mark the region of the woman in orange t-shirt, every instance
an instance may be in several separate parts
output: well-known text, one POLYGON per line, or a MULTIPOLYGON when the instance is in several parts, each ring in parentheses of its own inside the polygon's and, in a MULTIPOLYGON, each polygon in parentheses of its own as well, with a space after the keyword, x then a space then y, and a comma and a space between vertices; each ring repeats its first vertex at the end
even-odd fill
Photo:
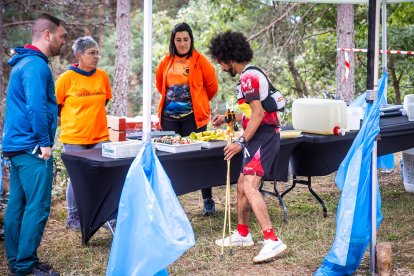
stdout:
MULTIPOLYGON (((168 131, 174 131, 182 136, 187 136, 192 132, 198 132, 205 131, 210 120, 211 113, 210 100, 214 97, 218 90, 218 83, 214 68, 207 58, 194 49, 194 41, 191 27, 186 23, 179 23, 173 29, 171 33, 169 48, 169 52, 158 66, 156 73, 156 86, 161 96, 161 100, 158 109, 158 114, 162 129, 168 131)), ((215 212, 215 206, 212 196, 212 188, 207 188, 202 190, 202 194, 204 201, 204 206, 203 215, 209 215, 215 212)))
MULTIPOLYGON (((101 54, 98 45, 94 39, 90 37, 81 37, 76 40, 72 47, 78 63, 70 66, 68 70, 58 77, 55 86, 56 95, 59 111, 61 126, 60 140, 63 144, 65 152, 76 151, 94 148, 100 148, 103 143, 109 141, 109 135, 107 127, 106 110, 105 106, 112 96, 109 77, 105 72, 97 67, 98 62, 101 54)), ((66 193, 68 213, 66 223, 66 228, 71 230, 80 231, 80 222, 76 203, 71 181, 69 180, 66 193)))

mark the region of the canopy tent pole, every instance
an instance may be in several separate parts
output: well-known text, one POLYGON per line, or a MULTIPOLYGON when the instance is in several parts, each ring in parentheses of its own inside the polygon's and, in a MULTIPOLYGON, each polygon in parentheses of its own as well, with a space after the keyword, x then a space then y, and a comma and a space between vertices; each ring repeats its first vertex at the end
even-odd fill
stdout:
MULTIPOLYGON (((380 0, 369 0, 368 23, 368 39, 367 68, 367 95, 366 99, 368 103, 371 103, 378 98, 378 77, 379 41, 379 28, 380 6, 380 0)), ((370 254, 370 270, 371 274, 375 275, 376 243, 376 237, 377 233, 376 228, 376 220, 377 182, 377 142, 375 141, 372 153, 371 188, 371 231, 370 254)))
POLYGON ((144 0, 144 32, 143 55, 143 130, 142 141, 146 142, 147 140, 151 139, 151 98, 152 90, 151 86, 152 80, 152 0, 144 0))

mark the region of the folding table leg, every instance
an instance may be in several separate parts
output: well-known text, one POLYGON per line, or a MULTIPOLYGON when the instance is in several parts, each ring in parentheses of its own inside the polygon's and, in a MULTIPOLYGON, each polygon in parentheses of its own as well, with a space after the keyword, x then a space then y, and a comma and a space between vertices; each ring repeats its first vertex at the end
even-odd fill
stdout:
POLYGON ((263 188, 264 182, 262 178, 261 183, 259 189, 259 190, 261 193, 271 195, 277 197, 279 201, 280 206, 281 206, 283 211, 284 223, 287 224, 287 209, 282 198, 279 193, 277 187, 277 181, 275 180, 273 180, 274 192, 266 191, 268 190, 263 190, 263 188))
POLYGON ((299 179, 298 179, 296 175, 293 175, 293 179, 292 181, 293 183, 291 187, 281 194, 281 198, 282 197, 292 190, 296 185, 297 184, 299 184, 306 185, 311 193, 317 200, 322 206, 323 210, 323 216, 326 217, 327 217, 327 208, 324 202, 317 194, 312 188, 311 183, 311 176, 306 177, 308 178, 307 180, 299 179))
POLYGON ((282 196, 281 198, 279 191, 278 193, 277 185, 277 181, 275 180, 273 181, 274 185, 274 190, 277 197, 279 201, 279 203, 283 210, 284 219, 284 223, 287 224, 287 211, 286 204, 285 206, 282 196))
POLYGON ((288 193, 295 188, 297 182, 296 181, 296 176, 293 176, 292 186, 290 187, 285 191, 281 194, 282 199, 287 193, 288 193))
POLYGON ((111 231, 112 235, 114 235, 114 230, 110 222, 111 221, 108 221, 105 223, 110 231, 111 231))
POLYGON ((308 185, 307 185, 309 190, 311 193, 318 201, 322 206, 323 210, 324 217, 327 217, 327 208, 324 202, 317 194, 312 188, 311 185, 311 178, 312 177, 308 176, 308 185))

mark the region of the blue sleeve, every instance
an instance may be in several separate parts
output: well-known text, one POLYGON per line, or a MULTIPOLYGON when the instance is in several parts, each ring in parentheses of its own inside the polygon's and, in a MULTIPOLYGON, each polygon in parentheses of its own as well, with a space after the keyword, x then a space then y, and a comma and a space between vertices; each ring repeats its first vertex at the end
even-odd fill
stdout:
POLYGON ((33 131, 34 137, 38 142, 39 146, 43 147, 47 147, 54 144, 50 141, 47 106, 48 102, 47 93, 48 83, 51 77, 51 72, 46 63, 42 62, 30 61, 22 69, 22 80, 24 91, 26 98, 26 106, 31 126, 33 131))

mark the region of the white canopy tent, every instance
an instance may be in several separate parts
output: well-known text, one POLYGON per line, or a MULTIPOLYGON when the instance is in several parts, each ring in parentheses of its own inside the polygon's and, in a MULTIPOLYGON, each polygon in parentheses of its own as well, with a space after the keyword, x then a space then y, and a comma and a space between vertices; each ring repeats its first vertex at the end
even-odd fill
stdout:
MULTIPOLYGON (((144 38, 143 61, 143 141, 148 141, 151 137, 151 103, 152 81, 152 0, 144 0, 144 38)), ((370 9, 370 13, 375 12, 375 22, 369 32, 374 32, 374 45, 368 45, 368 59, 370 59, 370 53, 374 59, 373 68, 368 68, 367 74, 372 75, 372 87, 368 89, 378 92, 378 70, 379 48, 379 29, 380 5, 382 1, 383 13, 383 49, 386 49, 386 29, 385 24, 386 12, 386 3, 414 2, 413 0, 353 0, 275 0, 281 2, 314 3, 347 4, 374 4, 375 10, 370 9)), ((376 235, 376 207, 375 200, 373 200, 372 209, 372 231, 371 254, 371 272, 375 274, 375 257, 376 235)), ((376 173, 376 163, 377 151, 375 142, 373 153, 373 174, 376 173)), ((375 174, 372 185, 372 198, 376 199, 376 188, 377 186, 375 174)), ((383 59, 383 64, 386 64, 386 55, 384 50, 383 59)))
POLYGON ((144 33, 143 56, 143 133, 142 140, 145 141, 149 140, 151 137, 151 104, 152 82, 152 0, 144 0, 144 33))

